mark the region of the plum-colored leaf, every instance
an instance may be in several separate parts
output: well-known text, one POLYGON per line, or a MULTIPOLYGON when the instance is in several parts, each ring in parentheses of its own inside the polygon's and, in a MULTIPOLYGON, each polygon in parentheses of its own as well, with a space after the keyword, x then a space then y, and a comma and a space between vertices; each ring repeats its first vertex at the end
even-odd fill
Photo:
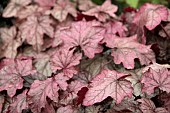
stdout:
POLYGON ((170 91, 170 71, 167 70, 169 69, 164 68, 155 70, 151 68, 143 74, 143 77, 141 82, 144 83, 143 91, 149 93, 147 94, 152 94, 154 92, 154 88, 160 88, 160 89, 169 93, 170 91))
POLYGON ((27 90, 24 90, 26 91, 22 91, 24 92, 18 95, 16 96, 18 97, 14 98, 13 103, 10 104, 10 109, 9 107, 10 113, 22 113, 23 108, 24 109, 27 109, 28 107, 28 105, 26 101, 26 96, 27 90))
POLYGON ((109 96, 111 96, 114 100, 115 98, 116 103, 120 103, 124 98, 126 96, 131 97, 132 95, 132 90, 131 83, 123 78, 127 76, 123 73, 120 73, 116 71, 106 70, 104 70, 99 74, 91 81, 92 83, 90 84, 91 86, 87 92, 85 96, 85 98, 83 102, 83 105, 87 106, 92 105, 95 103, 100 102, 105 99, 109 96))
POLYGON ((81 59, 82 55, 81 53, 77 53, 73 54, 74 50, 70 50, 67 48, 60 48, 59 50, 55 51, 50 60, 52 70, 56 71, 58 70, 62 70, 65 75, 71 78, 72 78, 73 74, 76 74, 77 72, 77 70, 75 68, 76 65, 78 65, 81 59))
POLYGON ((117 64, 123 63, 123 66, 128 69, 133 69, 134 67, 134 59, 137 58, 138 58, 141 64, 144 65, 148 65, 152 62, 155 62, 155 57, 154 53, 150 48, 150 46, 148 46, 141 44, 137 42, 137 36, 135 35, 131 37, 127 38, 121 38, 114 36, 114 37, 111 35, 107 35, 106 39, 105 37, 106 46, 107 46, 114 49, 112 49, 112 54, 111 54, 114 58, 114 62, 117 64))
POLYGON ((157 25, 159 25, 161 21, 166 21, 168 17, 168 12, 167 8, 162 5, 152 4, 147 3, 140 7, 138 14, 137 12, 135 19, 136 18, 134 22, 136 23, 137 22, 141 24, 142 25, 144 25, 150 30, 154 29, 157 25))
POLYGON ((159 99, 163 102, 163 107, 166 108, 170 113, 170 93, 167 93, 165 92, 159 95, 159 99))
POLYGON ((56 0, 47 0, 49 1, 45 0, 33 0, 41 6, 41 7, 50 8, 55 5, 56 0))
POLYGON ((107 34, 111 34, 116 35, 117 32, 120 37, 125 37, 126 35, 126 31, 128 31, 128 28, 127 30, 126 26, 123 25, 123 23, 116 21, 114 22, 109 22, 105 24, 106 32, 107 34))
POLYGON ((97 6, 85 12, 83 12, 83 14, 91 16, 95 16, 98 20, 99 18, 99 21, 105 22, 106 20, 107 18, 108 20, 108 15, 112 17, 116 17, 114 13, 117 11, 118 7, 112 4, 111 5, 111 0, 106 0, 101 6, 97 6))
POLYGON ((4 95, 0 95, 0 112, 2 113, 3 106, 5 101, 4 95))
POLYGON ((37 56, 35 60, 36 63, 35 64, 36 70, 40 73, 47 77, 50 77, 52 74, 52 72, 49 60, 50 60, 50 56, 46 54, 41 54, 37 55, 37 56))
POLYGON ((98 44, 103 38, 103 37, 105 30, 97 21, 92 21, 88 22, 84 21, 78 21, 80 22, 76 22, 72 23, 71 28, 65 29, 61 31, 61 35, 60 36, 62 39, 64 43, 64 45, 68 47, 68 48, 79 47, 79 45, 84 52, 84 54, 90 58, 93 58, 95 54, 96 53, 100 53, 102 50, 101 46, 98 44))
POLYGON ((13 17, 13 16, 16 17, 19 10, 20 10, 25 6, 26 6, 32 2, 32 0, 25 0, 27 1, 23 0, 10 0, 10 2, 5 9, 4 8, 3 15, 2 16, 6 18, 13 17))
POLYGON ((10 27, 12 28, 1 28, 0 31, 1 39, 2 37, 3 47, 2 45, 3 55, 7 58, 15 58, 17 54, 17 49, 22 43, 20 39, 16 39, 16 37, 17 31, 15 26, 10 27))
POLYGON ((41 112, 41 108, 44 108, 47 103, 48 105, 46 98, 48 97, 55 102, 58 102, 58 89, 59 91, 58 83, 54 80, 56 79, 50 78, 49 78, 44 81, 35 80, 33 84, 32 84, 28 93, 28 102, 31 109, 34 113, 38 113, 41 112))
POLYGON ((57 3, 51 11, 52 16, 58 20, 58 21, 63 22, 65 20, 66 20, 67 15, 70 14, 75 17, 77 16, 77 12, 73 3, 72 3, 68 0, 57 0, 57 3))
POLYGON ((34 15, 30 16, 29 16, 25 22, 21 24, 20 28, 19 28, 21 32, 21 37, 22 39, 27 41, 28 44, 33 45, 34 49, 38 51, 42 50, 41 49, 41 45, 42 46, 44 42, 43 39, 43 35, 46 34, 52 38, 53 38, 53 34, 54 30, 52 26, 50 25, 52 22, 52 20, 50 20, 49 16, 39 16, 41 17, 34 15))
POLYGON ((143 98, 137 101, 142 103, 140 105, 140 109, 141 109, 143 113, 168 113, 168 111, 164 108, 160 107, 156 108, 154 104, 150 99, 143 98))
POLYGON ((30 74, 35 73, 35 70, 33 70, 32 65, 32 59, 30 58, 20 58, 16 59, 6 59, 4 60, 5 64, 0 70, 0 91, 5 90, 7 90, 8 95, 11 97, 13 97, 15 94, 17 89, 21 89, 23 86, 23 81, 22 77, 25 76, 29 75, 30 74))
POLYGON ((44 108, 43 111, 40 113, 56 113, 54 108, 52 104, 48 105, 50 104, 46 104, 45 106, 45 110, 44 108))
POLYGON ((167 38, 170 38, 169 36, 167 36, 167 34, 170 35, 170 24, 168 24, 163 28, 165 30, 160 30, 159 34, 160 36, 164 37, 164 38, 167 37, 167 38), (166 33, 167 33, 167 34, 166 33))

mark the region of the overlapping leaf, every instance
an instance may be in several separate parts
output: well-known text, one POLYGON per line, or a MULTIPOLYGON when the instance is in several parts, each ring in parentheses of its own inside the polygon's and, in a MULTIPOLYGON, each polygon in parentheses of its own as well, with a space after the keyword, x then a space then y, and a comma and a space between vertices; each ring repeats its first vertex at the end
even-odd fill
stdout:
POLYGON ((74 74, 78 73, 77 72, 77 71, 74 66, 78 65, 82 56, 82 54, 81 53, 77 53, 73 54, 74 50, 70 50, 67 48, 62 48, 60 49, 53 54, 51 60, 50 58, 51 66, 52 70, 56 71, 58 70, 62 70, 65 75, 71 78, 73 75, 74 74))
POLYGON ((55 1, 57 0, 47 0, 49 1, 45 0, 35 0, 36 4, 37 3, 42 7, 49 8, 55 5, 55 1))
POLYGON ((137 101, 140 102, 141 102, 140 109, 141 109, 143 113, 168 113, 168 111, 164 108, 160 107, 156 108, 154 104, 151 100, 144 98, 141 99, 137 101))
POLYGON ((75 48, 80 46, 81 48, 84 52, 84 54, 90 58, 93 58, 95 54, 96 53, 100 53, 102 50, 101 46, 98 43, 103 39, 103 35, 105 31, 105 29, 96 21, 92 21, 88 22, 84 21, 78 21, 80 22, 76 22, 72 23, 71 28, 66 29, 62 31, 60 36, 62 39, 64 43, 64 45, 68 47, 69 48, 75 48))
POLYGON ((33 70, 32 63, 32 59, 30 58, 21 58, 17 59, 5 59, 4 61, 4 65, 0 70, 0 91, 5 90, 7 90, 8 95, 11 97, 13 97, 15 94, 17 89, 21 89, 23 86, 23 81, 24 81, 22 77, 25 76, 26 76, 35 72, 35 70, 33 70))
POLYGON ((10 109, 9 107, 10 113, 22 113, 23 108, 24 109, 27 109, 28 107, 28 102, 27 104, 26 99, 27 95, 26 97, 27 90, 24 90, 26 91, 22 91, 24 92, 20 94, 15 98, 14 97, 13 103, 10 104, 10 109))
POLYGON ((10 17, 14 17, 12 16, 16 17, 19 10, 20 10, 25 6, 26 6, 31 3, 31 0, 26 0, 28 1, 22 0, 10 0, 10 2, 7 6, 3 12, 3 17, 9 18, 10 17))
POLYGON ((138 58, 141 64, 144 65, 148 65, 152 62, 155 62, 155 57, 154 53, 150 48, 150 46, 148 46, 141 44, 137 42, 137 37, 136 35, 128 38, 121 38, 114 36, 114 37, 111 35, 107 35, 106 39, 105 37, 106 46, 107 46, 114 49, 112 49, 112 54, 111 54, 114 58, 114 62, 117 64, 123 63, 123 66, 128 69, 133 69, 134 67, 134 59, 137 58, 138 58))
POLYGON ((52 22, 52 20, 50 20, 49 16, 39 16, 41 17, 34 15, 27 17, 27 21, 26 21, 20 26, 21 36, 22 39, 27 41, 27 43, 33 46, 35 50, 39 51, 41 50, 41 46, 42 46, 44 42, 43 39, 43 35, 46 34, 52 38, 53 38, 53 36, 54 28, 50 25, 52 22))
POLYGON ((123 23, 115 21, 116 22, 109 22, 105 24, 106 32, 107 34, 111 34, 116 35, 116 33, 121 37, 127 36, 126 35, 126 31, 128 31, 128 28, 127 30, 126 26, 123 25, 123 23))
POLYGON ((77 12, 75 8, 74 4, 73 4, 68 0, 57 0, 57 3, 51 11, 52 16, 58 20, 58 21, 63 22, 65 20, 66 20, 67 15, 70 14, 75 17, 77 16, 77 12))
POLYGON ((38 54, 36 58, 35 62, 36 60, 35 66, 37 71, 47 77, 50 77, 52 75, 52 71, 49 60, 50 60, 50 56, 46 54, 40 54, 39 55, 38 54))
POLYGON ((104 70, 99 74, 91 81, 92 83, 90 84, 91 86, 87 92, 85 96, 85 98, 83 102, 83 105, 87 106, 92 105, 95 103, 100 102, 105 99, 109 96, 110 96, 117 102, 115 103, 120 103, 124 98, 126 96, 131 97, 132 95, 132 89, 131 84, 132 83, 122 78, 127 76, 123 73, 120 73, 116 71, 106 70, 104 70))
POLYGON ((101 21, 105 22, 106 20, 107 18, 108 20, 108 15, 112 17, 116 17, 114 13, 117 11, 118 7, 112 4, 111 5, 111 0, 106 0, 101 6, 97 6, 85 12, 83 12, 83 14, 91 16, 95 16, 98 20, 99 18, 99 21, 101 21))
POLYGON ((170 71, 167 70, 169 69, 163 68, 160 67, 159 69, 154 69, 150 68, 149 70, 145 72, 141 82, 144 84, 143 91, 148 92, 146 93, 150 94, 154 92, 154 88, 160 88, 160 89, 169 93, 170 91, 170 71))
POLYGON ((33 84, 32 84, 28 93, 28 102, 32 111, 35 113, 37 113, 41 112, 41 108, 44 108, 47 103, 48 105, 46 98, 48 97, 55 102, 58 102, 58 89, 59 91, 58 83, 54 80, 56 79, 50 78, 47 79, 43 81, 35 80, 33 84))
POLYGON ((162 5, 152 4, 147 3, 142 6, 141 7, 139 10, 139 11, 136 15, 135 20, 134 18, 134 23, 138 23, 136 24, 141 25, 145 26, 144 25, 150 30, 154 29, 157 25, 159 25, 161 21, 166 21, 168 17, 168 12, 167 8, 162 5))
POLYGON ((17 32, 16 27, 14 26, 10 28, 2 28, 0 29, 0 33, 2 40, 3 44, 2 49, 4 52, 3 54, 5 55, 2 55, 8 58, 15 58, 17 54, 17 49, 22 43, 20 39, 18 38, 16 38, 17 32))

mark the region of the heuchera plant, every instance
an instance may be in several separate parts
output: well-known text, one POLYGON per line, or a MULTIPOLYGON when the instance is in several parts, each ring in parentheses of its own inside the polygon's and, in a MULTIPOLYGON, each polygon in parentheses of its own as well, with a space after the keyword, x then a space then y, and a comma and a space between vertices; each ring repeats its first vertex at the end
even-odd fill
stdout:
POLYGON ((139 9, 127 8, 118 16, 116 13, 118 9, 117 5, 112 4, 110 0, 106 0, 102 5, 96 5, 90 0, 10 0, 3 12, 2 17, 12 19, 12 25, 0 28, 0 80, 0 112, 3 113, 89 113, 170 113, 170 49, 170 10, 162 5, 153 4, 147 3, 141 6, 139 9))

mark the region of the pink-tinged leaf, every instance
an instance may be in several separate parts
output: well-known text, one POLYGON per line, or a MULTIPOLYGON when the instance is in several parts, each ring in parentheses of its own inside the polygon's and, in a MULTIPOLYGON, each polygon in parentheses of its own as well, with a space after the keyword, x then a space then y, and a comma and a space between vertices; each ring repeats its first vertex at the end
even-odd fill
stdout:
POLYGON ((95 4, 90 0, 76 0, 78 3, 78 8, 83 11, 86 11, 90 9, 95 7, 97 5, 95 4))
POLYGON ((49 1, 45 0, 33 0, 40 5, 42 7, 48 8, 49 9, 53 6, 55 5, 56 0, 47 0, 49 1))
POLYGON ((16 28, 17 27, 13 26, 9 28, 0 28, 0 35, 3 43, 3 47, 2 48, 4 49, 8 46, 11 41, 15 39, 17 33, 16 28))
POLYGON ((10 0, 10 2, 5 9, 4 8, 3 15, 2 16, 6 18, 13 17, 13 16, 16 17, 19 10, 20 10, 25 6, 26 6, 32 2, 32 0, 25 0, 27 1, 23 0, 10 0))
POLYGON ((109 96, 110 96, 117 102, 115 103, 120 103, 124 98, 126 96, 131 97, 132 95, 132 90, 131 83, 123 78, 127 76, 126 75, 113 70, 114 71, 108 70, 104 70, 91 81, 92 83, 90 84, 91 86, 87 92, 85 96, 85 98, 83 102, 83 105, 87 106, 92 105, 95 103, 100 102, 107 98, 109 96))
POLYGON ((4 104, 5 100, 4 95, 0 95, 0 112, 3 113, 2 111, 4 104))
POLYGON ((71 28, 65 29, 61 31, 61 35, 60 36, 62 39, 64 43, 64 45, 68 47, 68 48, 79 47, 79 45, 84 52, 84 54, 90 58, 93 58, 95 54, 96 53, 100 53, 102 51, 102 47, 98 44, 103 38, 103 37, 105 30, 97 21, 92 21, 88 22, 84 21, 81 21, 77 22, 73 22, 71 26, 71 28))
POLYGON ((69 84, 69 89, 75 93, 75 94, 79 93, 77 92, 81 90, 81 88, 86 87, 89 85, 87 83, 83 83, 83 81, 77 80, 74 81, 70 83, 72 84, 69 84))
POLYGON ((105 37, 106 46, 107 46, 114 49, 112 49, 112 54, 111 54, 114 58, 114 62, 117 64, 123 63, 123 66, 128 69, 133 69, 134 67, 134 59, 137 58, 138 58, 141 64, 144 65, 148 65, 152 62, 155 62, 155 57, 154 53, 150 48, 150 46, 148 46, 141 44, 137 42, 137 36, 135 35, 131 37, 127 38, 126 37, 122 38, 121 38, 114 36, 114 37, 111 35, 107 35, 106 39, 105 37))
POLYGON ((58 21, 63 22, 65 19, 66 21, 66 17, 69 15, 67 14, 70 14, 75 17, 77 16, 77 12, 74 4, 72 3, 68 0, 57 0, 57 3, 51 11, 52 16, 58 20, 58 21))
POLYGON ((58 84, 60 88, 60 89, 65 90, 67 89, 68 85, 66 81, 70 79, 66 76, 65 77, 63 73, 58 73, 60 74, 55 75, 55 79, 58 84))
POLYGON ((10 104, 10 109, 9 107, 10 113, 22 113, 23 108, 24 109, 27 109, 28 107, 28 105, 26 101, 26 96, 27 90, 24 90, 26 91, 22 91, 24 92, 18 95, 16 96, 18 97, 14 98, 13 103, 10 104))
POLYGON ((40 8, 36 5, 29 5, 27 6, 21 10, 17 13, 17 17, 20 19, 24 19, 37 12, 38 12, 38 8, 40 8))
POLYGON ((45 105, 48 104, 46 98, 48 97, 55 102, 58 102, 58 89, 59 91, 58 83, 54 80, 56 79, 50 78, 49 78, 44 81, 35 80, 33 84, 32 84, 28 93, 28 102, 30 107, 32 111, 32 112, 37 113, 41 112, 41 108, 45 108, 45 105))
POLYGON ((73 104, 76 98, 77 98, 77 94, 73 92, 69 91, 71 92, 65 91, 61 93, 60 94, 60 99, 59 103, 63 105, 66 105, 73 104))
POLYGON ((27 41, 27 43, 33 46, 35 50, 40 51, 41 49, 41 47, 44 43, 43 38, 44 34, 46 34, 52 38, 53 38, 53 34, 54 30, 52 26, 50 25, 52 22, 52 20, 50 20, 49 16, 39 16, 41 17, 34 15, 30 16, 29 16, 25 22, 21 24, 20 28, 19 28, 21 32, 21 37, 22 39, 27 41))
POLYGON ((109 18, 108 15, 112 17, 116 17, 116 15, 114 13, 117 11, 118 7, 112 4, 111 5, 111 0, 106 0, 101 6, 97 6, 85 12, 83 12, 83 14, 91 16, 95 16, 98 20, 99 18, 99 21, 105 22, 107 18, 108 19, 109 18))
POLYGON ((29 75, 30 74, 35 73, 35 70, 33 70, 32 63, 32 59, 30 58, 19 58, 14 60, 12 59, 6 59, 4 60, 5 64, 0 70, 0 91, 5 90, 7 90, 8 95, 11 97, 13 97, 15 94, 17 89, 21 89, 23 86, 23 81, 22 77, 25 76, 29 75))
POLYGON ((57 27, 56 25, 56 30, 54 34, 54 41, 52 43, 52 47, 56 47, 60 45, 62 43, 62 39, 60 38, 60 34, 62 29, 69 28, 70 27, 72 22, 73 22, 73 18, 69 17, 67 17, 66 20, 60 23, 58 23, 57 27))
POLYGON ((143 113, 168 113, 168 111, 164 108, 160 107, 156 108, 154 104, 150 99, 143 98, 137 101, 142 103, 140 105, 140 109, 141 109, 143 113))
POLYGON ((170 38, 169 36, 167 36, 167 34, 170 35, 170 24, 168 24, 163 28, 163 30, 160 30, 159 35, 165 38, 167 37, 167 38, 170 38), (167 33, 167 34, 166 33, 167 33))
POLYGON ((56 113, 79 113, 77 109, 74 108, 70 105, 66 105, 68 106, 58 108, 56 113))
POLYGON ((7 58, 15 58, 17 54, 17 49, 22 43, 20 39, 16 39, 16 35, 17 33, 16 28, 17 27, 13 26, 10 28, 2 28, 0 29, 0 33, 2 40, 3 44, 2 48, 3 52, 3 56, 5 56, 7 58))
POLYGON ((51 66, 51 67, 53 71, 62 70, 64 74, 70 78, 72 78, 74 73, 75 74, 77 73, 77 69, 76 71, 75 66, 79 64, 82 57, 82 54, 81 53, 77 53, 73 54, 74 50, 70 50, 67 48, 60 48, 59 50, 55 51, 50 60, 51 66))
POLYGON ((145 4, 140 8, 138 13, 137 13, 135 18, 136 18, 134 22, 141 23, 141 25, 144 25, 150 30, 154 29, 157 25, 159 25, 161 21, 166 21, 168 17, 168 12, 167 8, 162 5, 152 4, 147 3, 145 4))
POLYGON ((160 89, 169 93, 170 91, 170 71, 167 70, 169 69, 164 68, 157 70, 155 70, 151 68, 143 74, 143 77, 141 82, 144 84, 143 91, 149 93, 147 94, 152 94, 154 92, 154 88, 160 88, 160 89))
POLYGON ((145 67, 141 70, 143 74, 144 73, 146 72, 151 68, 157 72, 159 72, 159 70, 161 70, 165 68, 170 68, 170 65, 168 64, 159 64, 155 62, 156 63, 154 63, 150 65, 145 67))
POLYGON ((125 37, 126 35, 126 31, 128 31, 128 28, 127 30, 126 26, 123 25, 123 23, 116 21, 114 22, 109 22, 105 24, 106 32, 107 34, 111 34, 116 35, 117 32, 120 37, 125 37))
POLYGON ((17 49, 20 45, 21 46, 22 43, 21 40, 14 40, 10 42, 7 47, 4 51, 4 56, 7 58, 15 58, 18 52, 17 53, 17 49))
POLYGON ((54 39, 52 43, 52 47, 56 47, 60 45, 61 43, 62 45, 62 41, 60 37, 59 37, 61 32, 62 31, 58 30, 56 31, 55 31, 54 35, 54 39))

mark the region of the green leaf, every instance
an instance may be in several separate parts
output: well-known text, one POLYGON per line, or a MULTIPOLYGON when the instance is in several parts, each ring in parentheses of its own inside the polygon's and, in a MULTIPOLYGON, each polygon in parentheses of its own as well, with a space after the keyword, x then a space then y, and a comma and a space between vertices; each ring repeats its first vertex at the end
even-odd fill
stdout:
POLYGON ((140 0, 126 0, 126 3, 130 6, 136 8, 137 8, 139 1, 140 0))

